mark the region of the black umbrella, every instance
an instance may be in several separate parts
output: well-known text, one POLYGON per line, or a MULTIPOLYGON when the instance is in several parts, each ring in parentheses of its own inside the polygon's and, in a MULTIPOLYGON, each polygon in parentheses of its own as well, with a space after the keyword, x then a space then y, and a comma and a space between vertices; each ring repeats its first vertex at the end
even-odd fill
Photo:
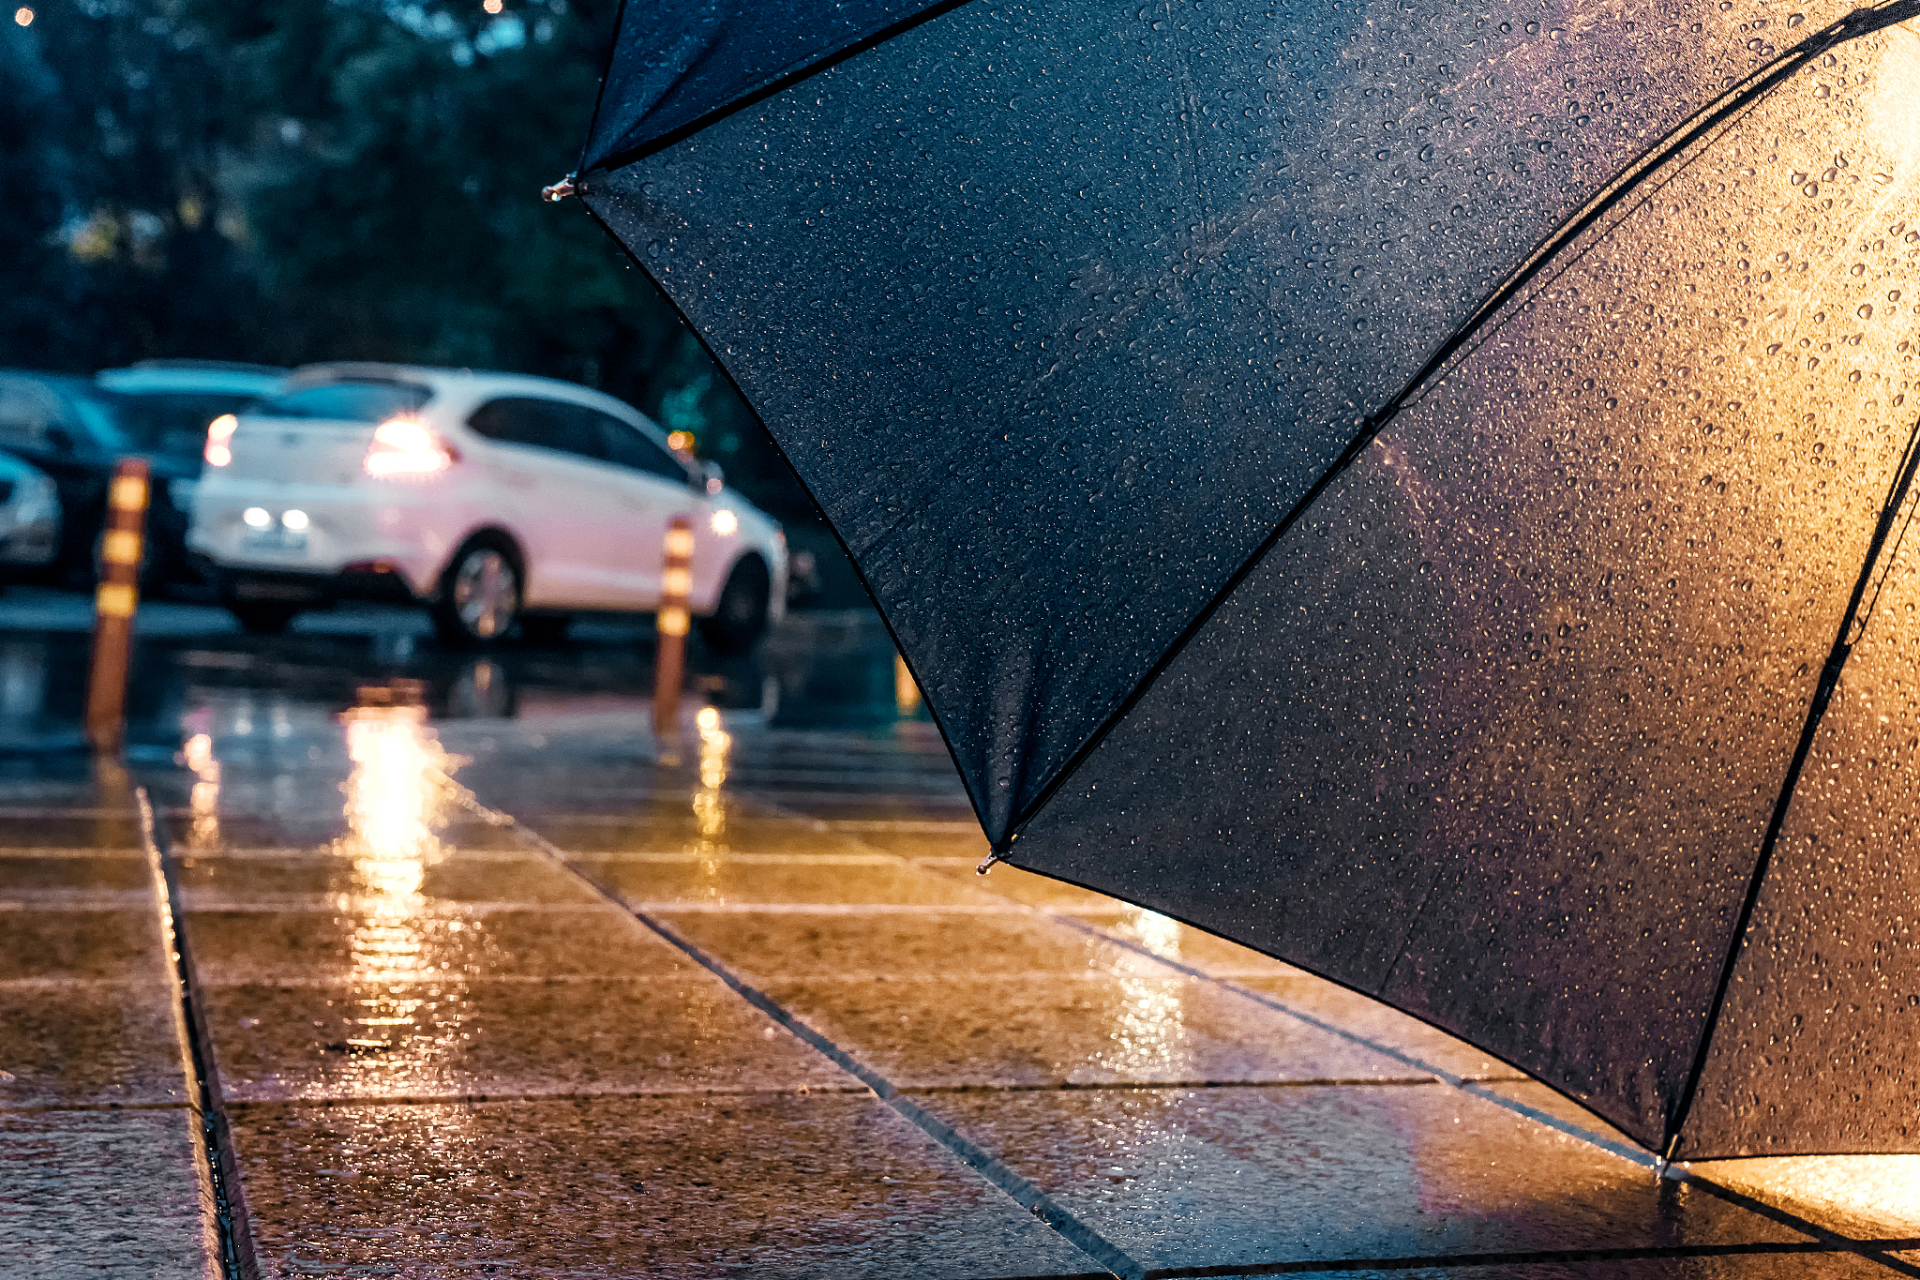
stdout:
POLYGON ((999 856, 1193 922, 1405 1008, 1527 1069, 1656 1149, 1690 1156, 1920 1149, 1920 1064, 1904 1051, 1920 1021, 1920 877, 1910 873, 1920 781, 1920 588, 1902 565, 1920 372, 1920 4, 1795 10, 1751 0, 1464 6, 1448 0, 737 4, 663 0, 627 6, 577 189, 708 341, 838 529, 924 689, 999 856))

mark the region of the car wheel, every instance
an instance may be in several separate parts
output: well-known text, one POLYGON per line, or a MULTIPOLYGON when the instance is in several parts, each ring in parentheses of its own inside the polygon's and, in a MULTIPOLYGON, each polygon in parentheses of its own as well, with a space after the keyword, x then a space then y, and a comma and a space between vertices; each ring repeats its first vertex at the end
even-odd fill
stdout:
POLYGON ((710 647, 722 654, 744 653, 760 639, 767 626, 771 582, 766 565, 756 556, 747 556, 735 565, 722 590, 714 614, 697 619, 701 634, 710 647))
POLYGON ((564 644, 572 621, 570 617, 562 615, 531 615, 520 618, 521 633, 524 639, 531 644, 547 646, 564 644))
POLYGON ((300 611, 296 608, 280 604, 243 604, 235 603, 228 606, 230 612, 238 622, 245 633, 252 635, 278 635, 284 633, 300 611))
POLYGON ((432 615, 442 641, 462 646, 491 645, 502 639, 517 618, 521 601, 521 576, 516 556, 503 539, 484 536, 471 540, 454 557, 442 579, 432 615))

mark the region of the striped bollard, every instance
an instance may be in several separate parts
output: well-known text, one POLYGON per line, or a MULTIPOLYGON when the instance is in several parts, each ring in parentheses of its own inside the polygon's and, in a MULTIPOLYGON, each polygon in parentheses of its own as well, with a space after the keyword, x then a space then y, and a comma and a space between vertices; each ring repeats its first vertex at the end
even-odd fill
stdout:
POLYGON ((686 638, 690 625, 689 602, 694 541, 691 517, 683 515, 670 519, 665 538, 665 558, 657 620, 658 631, 654 707, 654 726, 656 738, 663 742, 678 735, 678 703, 684 675, 686 638))
POLYGON ((96 615, 86 720, 86 737, 97 752, 117 752, 123 740, 126 689, 131 650, 132 626, 138 602, 138 578, 150 492, 149 465, 144 459, 128 458, 120 460, 110 486, 102 552, 102 572, 96 595, 96 615))

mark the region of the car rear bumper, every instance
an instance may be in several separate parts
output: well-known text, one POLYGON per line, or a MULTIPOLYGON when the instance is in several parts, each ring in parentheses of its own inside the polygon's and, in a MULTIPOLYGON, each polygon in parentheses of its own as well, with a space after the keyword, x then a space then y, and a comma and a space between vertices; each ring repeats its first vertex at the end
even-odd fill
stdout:
POLYGON ((421 602, 404 575, 389 563, 377 562, 351 565, 339 572, 309 572, 222 566, 200 557, 203 572, 215 582, 222 602, 232 605, 275 604, 322 610, 342 601, 355 600, 412 605, 421 602))

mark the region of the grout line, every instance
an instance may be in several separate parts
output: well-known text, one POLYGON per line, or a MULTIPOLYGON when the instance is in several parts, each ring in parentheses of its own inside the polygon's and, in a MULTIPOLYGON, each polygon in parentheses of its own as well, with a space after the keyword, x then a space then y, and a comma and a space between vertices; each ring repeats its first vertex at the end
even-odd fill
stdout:
POLYGON ((202 1259, 206 1270, 234 1280, 228 1254, 219 1177, 210 1151, 206 1088, 199 1069, 199 1056, 187 1014, 191 1001, 178 920, 154 829, 151 806, 143 787, 133 793, 140 823, 142 852, 148 869, 150 902, 157 915, 170 998, 168 1002, 178 1064, 186 1091, 185 1105, 191 1116, 188 1132, 197 1189, 202 1259))
POLYGON ((198 1109, 191 1100, 166 1102, 44 1103, 0 1104, 0 1115, 84 1112, 99 1113, 188 1110, 198 1113, 198 1109))
POLYGON ((164 828, 156 823, 153 805, 145 786, 134 789, 142 841, 154 880, 163 931, 175 982, 174 1019, 189 1083, 197 1092, 195 1143, 205 1203, 210 1201, 213 1256, 226 1280, 254 1280, 262 1274, 251 1231, 229 1126, 224 1110, 201 994, 197 987, 188 941, 180 927, 180 888, 169 856, 170 842, 164 828))
MULTIPOLYGON (((1835 1242, 1808 1241, 1804 1242, 1755 1242, 1747 1244, 1687 1245, 1475 1253, 1366 1259, 1321 1259, 1245 1264, 1228 1264, 1154 1269, 1146 1272, 1146 1280, 1199 1280, 1203 1278, 1425 1269, 1445 1270, 1474 1267, 1547 1265, 1589 1262, 1824 1254, 1853 1252, 1851 1245, 1835 1242)), ((1920 1240, 1889 1239, 1860 1242, 1884 1249, 1903 1249, 1920 1245, 1920 1240)))
MULTIPOLYGON (((558 1090, 551 1092, 480 1092, 433 1094, 313 1094, 282 1098, 228 1098, 224 1103, 226 1111, 301 1107, 466 1105, 531 1102, 718 1097, 788 1097, 874 1093, 872 1085, 773 1087, 697 1087, 654 1089, 558 1090)), ((1090 1092, 1267 1090, 1301 1088, 1398 1088, 1439 1086, 1441 1082, 1428 1078, 1136 1082, 916 1085, 892 1085, 896 1096, 922 1096, 1090 1092)), ((55 1105, 0 1109, 7 1110, 156 1109, 189 1105, 183 1104, 96 1104, 72 1108, 55 1105)))
POLYGON ((509 815, 488 808, 463 787, 454 793, 479 815, 494 825, 506 827, 603 894, 613 904, 714 974, 735 993, 867 1086, 873 1095, 1112 1274, 1126 1280, 1145 1280, 1146 1268, 986 1150, 978 1146, 914 1102, 883 1077, 763 993, 745 983, 724 965, 657 919, 626 906, 613 889, 573 864, 562 850, 509 815))

